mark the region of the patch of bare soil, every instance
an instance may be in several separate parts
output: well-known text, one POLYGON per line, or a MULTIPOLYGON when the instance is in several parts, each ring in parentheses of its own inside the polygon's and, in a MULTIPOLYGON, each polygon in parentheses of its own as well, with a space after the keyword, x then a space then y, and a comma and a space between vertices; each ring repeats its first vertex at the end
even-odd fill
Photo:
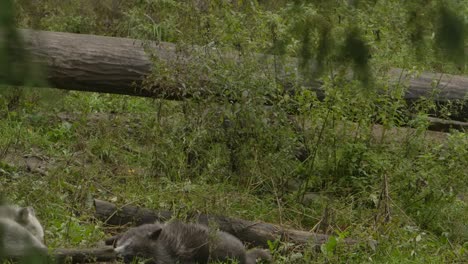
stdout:
POLYGON ((20 177, 19 173, 23 174, 28 174, 46 176, 50 168, 54 162, 48 157, 44 155, 39 154, 38 155, 39 151, 35 151, 28 153, 24 153, 17 149, 11 149, 5 156, 2 160, 2 162, 11 167, 14 168, 14 172, 9 176, 20 177))

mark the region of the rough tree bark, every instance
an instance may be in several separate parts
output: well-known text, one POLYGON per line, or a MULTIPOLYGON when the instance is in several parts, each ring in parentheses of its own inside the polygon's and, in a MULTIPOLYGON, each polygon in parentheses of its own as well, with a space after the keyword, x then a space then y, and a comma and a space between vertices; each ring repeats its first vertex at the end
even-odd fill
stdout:
POLYGON ((20 256, 12 257, 0 258, 0 263, 8 263, 3 261, 9 260, 14 263, 24 263, 51 264, 49 263, 61 264, 82 263, 111 262, 117 259, 117 256, 112 247, 106 246, 98 248, 87 248, 65 249, 56 249, 52 251, 47 255, 40 255, 28 256, 18 257, 20 256), (35 260, 32 263, 31 260, 35 260))
MULTIPOLYGON (((221 230, 232 234, 241 240, 255 246, 268 247, 267 241, 272 241, 279 239, 299 245, 307 245, 319 246, 327 241, 329 237, 328 235, 284 228, 270 223, 256 222, 219 216, 202 214, 197 213, 190 216, 191 219, 201 224, 208 225, 215 225, 221 230)), ((96 211, 95 215, 97 219, 103 220, 106 224, 119 226, 123 225, 132 224, 140 225, 157 221, 164 222, 168 220, 173 216, 171 212, 165 211, 153 211, 148 209, 127 205, 120 207, 105 201, 95 199, 94 203, 96 211)), ((353 239, 346 239, 345 243, 351 245, 359 242, 353 239)))
MULTIPOLYGON (((21 30, 27 48, 36 60, 46 64, 47 68, 47 80, 51 87, 73 90, 100 92, 155 97, 163 97, 169 99, 180 99, 189 95, 181 83, 177 84, 169 83, 149 89, 141 89, 141 82, 151 71, 152 62, 143 47, 143 42, 139 40, 79 34, 26 30, 21 30)), ((391 83, 409 83, 409 89, 405 97, 410 102, 425 96, 433 96, 438 103, 443 104, 450 100, 459 100, 467 102, 468 84, 468 77, 436 73, 424 73, 418 77, 411 76, 399 69, 392 69, 390 73, 391 83), (437 84, 435 94, 433 84, 434 79, 437 84)), ((184 60, 188 63, 192 59, 189 54, 177 52, 175 45, 170 43, 149 44, 153 53, 163 62, 184 60)), ((275 71, 271 62, 273 57, 267 55, 258 55, 265 67, 264 71, 275 71)), ((461 108, 461 115, 451 117, 462 121, 468 117, 468 104, 461 108)), ((310 88, 316 90, 321 96, 320 87, 321 83, 316 81, 305 84, 310 88)), ((225 54, 226 58, 235 58, 234 54, 225 54)), ((290 59, 288 65, 295 64, 295 59, 290 59)), ((283 73, 288 76, 288 71, 283 73)))
POLYGON ((105 262, 109 262, 114 261, 117 257, 112 247, 104 247, 100 248, 76 249, 57 249, 52 252, 52 256, 56 263, 88 263, 105 262))

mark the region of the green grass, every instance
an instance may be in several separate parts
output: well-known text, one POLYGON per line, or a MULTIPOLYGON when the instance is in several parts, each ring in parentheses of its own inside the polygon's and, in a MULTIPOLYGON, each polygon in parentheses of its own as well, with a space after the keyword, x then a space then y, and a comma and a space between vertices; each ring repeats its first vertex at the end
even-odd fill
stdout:
MULTIPOLYGON (((318 252, 310 247, 300 248, 286 244, 275 244, 277 263, 406 263, 447 263, 461 261, 467 253, 467 202, 446 192, 466 190, 466 159, 467 134, 454 132, 443 142, 423 140, 424 133, 410 139, 409 144, 404 145, 393 139, 366 144, 347 142, 352 139, 330 127, 320 143, 313 172, 308 165, 293 160, 284 162, 280 159, 288 156, 269 145, 292 137, 286 126, 274 131, 267 125, 262 135, 258 134, 244 136, 237 134, 220 135, 211 118, 195 125, 189 114, 183 112, 186 103, 171 102, 123 96, 49 90, 45 92, 25 90, 14 110, 2 111, 1 128, 1 192, 8 200, 18 204, 34 206, 46 230, 46 240, 49 247, 91 247, 109 235, 102 223, 94 218, 93 198, 97 198, 121 204, 130 204, 156 209, 173 211, 180 217, 193 211, 282 224, 288 227, 335 234, 337 242, 330 241, 318 252), (392 220, 387 224, 373 220, 381 211, 377 206, 381 189, 381 173, 389 175, 392 220), (300 181, 306 175, 311 179, 308 190, 314 192, 306 202, 300 203, 300 193, 289 187, 287 182, 296 178, 300 181), (229 158, 232 153, 226 150, 226 136, 235 136, 241 143, 236 158, 243 167, 233 172, 229 158), (25 155, 39 156, 44 162, 47 173, 31 172, 25 168, 25 155), (345 147, 335 147, 341 168, 337 168, 329 158, 330 152, 324 146, 333 146, 333 140, 329 135, 341 135, 333 139, 345 147), (346 246, 341 241, 345 236, 363 241, 355 246, 346 246), (379 244, 375 247, 368 244, 369 239, 376 239, 379 244), (187 152, 197 158, 189 162, 187 152), (61 100, 50 101, 51 95, 61 100), (445 177, 448 172, 454 177, 445 177)), ((11 94, 5 93, 1 98, 4 110, 11 94)))
MULTIPOLYGON (((277 263, 461 263, 468 258, 468 137, 466 132, 435 133, 427 130, 428 117, 436 105, 429 99, 422 99, 412 108, 403 100, 406 84, 391 88, 382 73, 390 67, 402 67, 416 74, 420 70, 466 75, 468 68, 461 63, 464 34, 451 34, 452 40, 439 37, 438 25, 445 20, 443 32, 463 32, 459 26, 465 21, 468 5, 462 1, 451 2, 444 17, 439 17, 438 1, 351 1, 347 4, 330 1, 276 1, 159 1, 65 1, 45 0, 33 4, 28 1, 15 1, 15 12, 3 13, 5 29, 20 27, 174 42, 183 52, 190 52, 193 44, 207 47, 198 53, 192 53, 194 64, 164 63, 155 59, 153 74, 145 80, 148 85, 181 85, 189 92, 201 88, 220 96, 197 96, 180 102, 115 95, 62 91, 51 89, 0 87, 0 195, 17 204, 34 206, 46 230, 48 247, 91 247, 113 232, 94 217, 93 198, 173 212, 181 218, 193 211, 275 223, 292 228, 329 234, 332 238, 318 249, 312 246, 273 241, 270 246, 277 263), (277 54, 277 63, 284 56, 299 57, 304 63, 303 76, 283 76, 281 68, 264 72, 268 60, 258 62, 257 53, 277 54), (326 101, 320 102, 314 92, 302 89, 303 78, 322 78, 326 101), (240 52, 242 63, 233 63, 215 53, 205 52, 212 48, 240 52), (352 83, 344 77, 351 68, 360 74, 352 83), (307 68, 310 59, 318 60, 319 71, 307 68), (361 242, 351 246, 342 242, 347 237, 361 242), (28 161, 43 167, 27 169, 28 161), (438 45, 451 48, 438 51, 438 45), (338 73, 330 79, 329 72, 338 73)), ((39 72, 12 47, 20 46, 13 38, 1 47, 0 64, 11 76, 1 82, 30 85, 38 83, 39 72)), ((456 106, 441 110, 448 116, 456 106)), ((6 11, 12 2, 2 1, 6 11)))

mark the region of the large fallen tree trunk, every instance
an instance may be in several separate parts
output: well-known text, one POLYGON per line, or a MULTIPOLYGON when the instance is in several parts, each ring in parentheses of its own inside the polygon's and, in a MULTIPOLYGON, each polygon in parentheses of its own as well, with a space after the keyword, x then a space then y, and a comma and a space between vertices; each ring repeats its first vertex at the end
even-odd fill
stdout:
MULTIPOLYGON (((182 84, 169 83, 147 89, 142 89, 142 80, 151 72, 152 64, 150 57, 144 48, 144 42, 132 39, 108 37, 91 35, 27 30, 21 30, 28 49, 35 59, 48 65, 47 79, 51 87, 74 90, 111 93, 155 97, 162 97, 170 99, 180 99, 189 95, 182 84)), ((451 100, 459 100, 467 102, 468 84, 468 77, 434 73, 424 73, 420 76, 414 77, 398 69, 390 70, 391 83, 402 83, 409 82, 409 88, 405 98, 411 102, 425 96, 431 96, 439 103, 444 104, 451 100), (438 87, 433 87, 435 80, 438 87)), ((189 62, 192 58, 189 54, 177 52, 175 45, 170 43, 149 44, 152 53, 162 62, 181 61, 189 62)), ((261 60, 266 70, 272 70, 276 68, 269 62, 273 61, 271 56, 259 55, 257 59, 261 60)), ((305 84, 310 88, 316 91, 321 95, 320 89, 321 83, 316 81, 305 84)), ((468 105, 463 105, 458 120, 465 120, 468 116, 468 105)), ((289 59, 289 65, 292 71, 296 71, 296 64, 294 59, 289 59)), ((225 54, 227 58, 235 58, 233 54, 225 54)), ((284 76, 290 73, 284 71, 284 76)), ((186 65, 199 65, 195 63, 186 65)))
MULTIPOLYGON (((219 216, 202 214, 197 214, 190 215, 189 218, 201 224, 208 225, 213 225, 217 227, 221 230, 232 234, 241 240, 255 246, 268 247, 267 241, 273 241, 278 239, 300 245, 309 245, 318 246, 324 243, 328 240, 329 236, 324 234, 320 234, 303 231, 284 228, 277 225, 267 223, 250 221, 219 216)), ((172 218, 172 213, 168 211, 153 211, 148 209, 127 205, 120 207, 105 201, 95 199, 94 203, 96 211, 95 215, 97 219, 103 220, 106 224, 119 226, 129 224, 134 224, 139 225, 147 223, 152 223, 156 221, 164 222, 172 218)), ((354 244, 359 241, 352 239, 345 239, 346 244, 354 244)))

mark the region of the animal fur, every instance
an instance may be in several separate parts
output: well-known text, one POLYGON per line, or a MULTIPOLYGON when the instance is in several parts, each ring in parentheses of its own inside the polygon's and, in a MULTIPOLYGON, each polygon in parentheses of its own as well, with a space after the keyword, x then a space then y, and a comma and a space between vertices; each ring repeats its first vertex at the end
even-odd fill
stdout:
POLYGON ((240 240, 230 234, 220 231, 214 231, 205 226, 198 224, 188 224, 176 221, 166 224, 157 223, 153 224, 148 224, 129 229, 126 233, 117 238, 114 249, 117 254, 121 255, 126 263, 130 263, 135 258, 139 258, 147 261, 146 263, 160 264, 179 263, 183 264, 208 263, 211 261, 227 261, 234 260, 241 264, 255 264, 257 259, 263 259, 269 262, 271 258, 270 254, 260 249, 256 249, 246 252, 244 246, 240 240))
POLYGON ((38 239, 39 241, 44 242, 44 231, 42 226, 36 216, 33 207, 20 207, 12 205, 2 205, 0 208, 0 218, 4 218, 12 220, 16 222, 22 226, 38 239))
POLYGON ((42 227, 35 215, 34 210, 29 207, 23 208, 10 205, 0 206, 0 255, 11 257, 19 257, 27 255, 32 252, 45 253, 47 249, 43 242, 44 240, 44 232, 42 227))

